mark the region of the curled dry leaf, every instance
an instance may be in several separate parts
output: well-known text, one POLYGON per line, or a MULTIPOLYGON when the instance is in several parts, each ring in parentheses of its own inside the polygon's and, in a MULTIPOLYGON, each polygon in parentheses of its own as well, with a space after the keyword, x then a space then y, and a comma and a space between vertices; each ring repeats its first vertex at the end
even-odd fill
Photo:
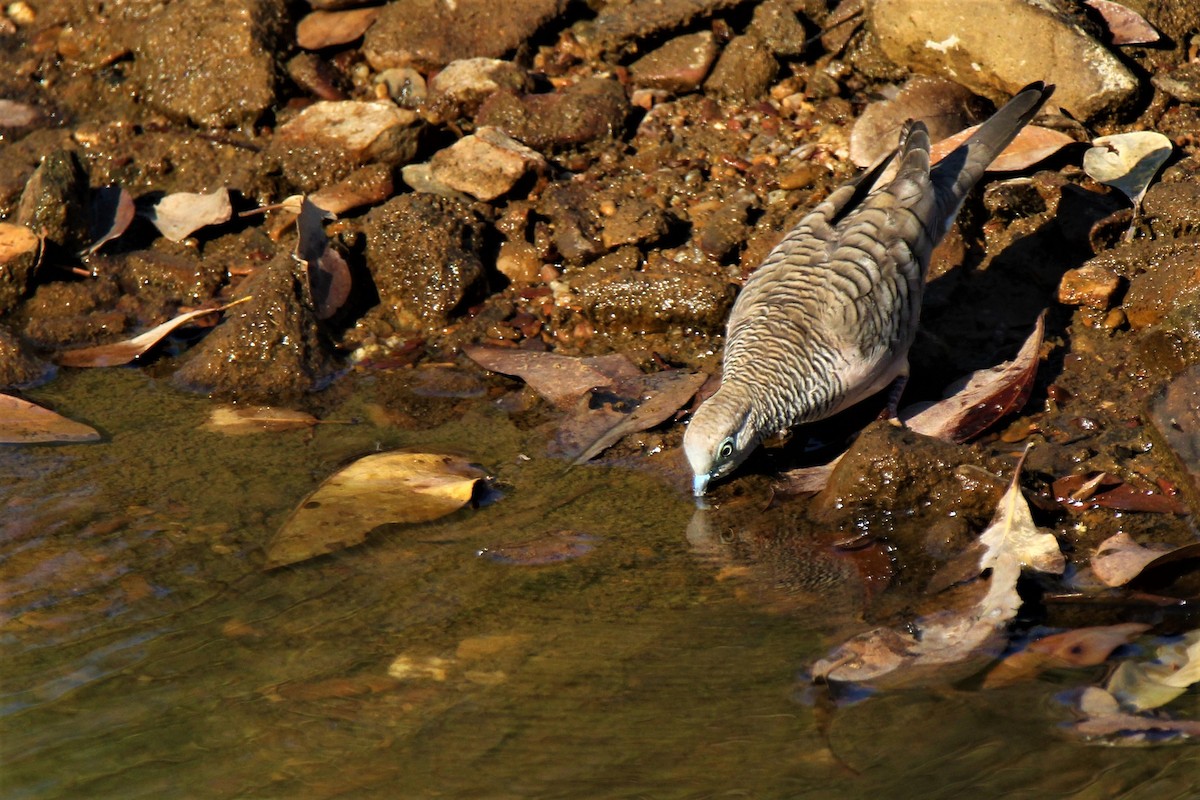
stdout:
POLYGON ((1101 582, 1110 587, 1124 586, 1142 574, 1174 562, 1200 558, 1200 542, 1174 548, 1166 547, 1147 547, 1137 544, 1126 532, 1119 532, 1100 544, 1091 560, 1091 570, 1101 582))
POLYGON ((305 198, 296 221, 298 237, 294 258, 306 267, 310 289, 318 319, 327 319, 333 316, 348 299, 351 288, 351 277, 348 265, 339 252, 331 247, 323 225, 325 220, 335 219, 334 215, 305 198))
POLYGON ((624 355, 618 354, 586 358, 580 358, 482 345, 470 345, 463 349, 464 354, 489 371, 520 377, 535 391, 549 402, 560 408, 569 408, 593 388, 610 386, 622 379, 640 377, 641 371, 624 355))
POLYGON ((147 216, 164 237, 172 241, 181 241, 203 227, 228 222, 233 213, 227 188, 220 188, 209 194, 181 192, 164 196, 148 210, 147 216))
POLYGON ((998 688, 1031 679, 1043 670, 1086 667, 1103 663, 1115 649, 1129 643, 1152 627, 1142 623, 1125 623, 1116 625, 1082 628, 1044 637, 1033 642, 1024 649, 1007 657, 990 671, 983 683, 983 688, 998 688))
POLYGON ((119 186, 112 185, 102 187, 96 190, 92 199, 90 233, 93 243, 84 250, 84 254, 93 254, 106 243, 120 236, 126 231, 136 215, 136 208, 132 197, 126 189, 119 186))
POLYGON ((1022 601, 1015 587, 1023 566, 1060 574, 1066 565, 1053 534, 1036 528, 1018 483, 1024 456, 1015 469, 1009 489, 1002 498, 993 521, 979 539, 985 548, 976 574, 991 569, 985 596, 974 606, 964 611, 946 612, 918 620, 911 630, 875 629, 852 639, 812 666, 813 678, 841 682, 864 682, 902 684, 939 674, 947 665, 971 661, 999 646, 1009 622, 1014 619, 1022 601))
POLYGON ((482 469, 458 457, 427 453, 387 452, 369 455, 354 462, 326 480, 293 510, 267 548, 266 570, 281 567, 362 543, 373 529, 388 523, 416 523, 432 521, 458 510, 471 500, 477 482, 488 477, 482 469))
POLYGON ((1021 410, 1029 398, 1036 375, 1045 328, 1045 314, 1044 310, 1015 358, 990 368, 974 372, 949 387, 947 398, 930 406, 906 408, 900 415, 906 426, 924 435, 955 442, 964 442, 979 434, 1004 417, 1021 410))
POLYGON ((1127 660, 1121 663, 1109 679, 1105 689, 1127 710, 1140 711, 1159 708, 1185 692, 1192 685, 1200 682, 1200 630, 1194 630, 1174 641, 1158 647, 1154 661, 1127 660))
POLYGON ((218 406, 212 410, 210 417, 203 427, 209 431, 230 434, 242 434, 266 432, 274 432, 312 427, 321 421, 307 412, 267 406, 218 406))
MULTIPOLYGON (((1027 125, 987 168, 991 172, 1011 172, 1025 170, 1046 159, 1068 145, 1074 144, 1075 140, 1061 132, 1039 126, 1027 125)), ((932 145, 931 150, 931 163, 935 164, 945 157, 974 134, 979 126, 973 126, 932 145)))
POLYGON ((1084 171, 1096 181, 1117 188, 1133 202, 1135 209, 1139 207, 1146 190, 1173 150, 1171 139, 1152 130, 1097 137, 1092 141, 1093 147, 1085 152, 1083 160, 1084 171))
POLYGON ((1157 30, 1146 21, 1142 16, 1126 6, 1111 0, 1084 0, 1085 4, 1093 8, 1103 17, 1111 35, 1112 44, 1118 45, 1135 44, 1146 44, 1158 41, 1161 37, 1157 30))
POLYGON ((144 354, 175 330, 200 317, 211 314, 221 312, 251 298, 245 297, 223 306, 212 308, 203 308, 184 313, 141 334, 130 339, 108 344, 62 351, 57 355, 57 363, 64 366, 83 368, 117 366, 129 363, 144 354))
POLYGON ((96 430, 86 425, 66 418, 52 411, 15 396, 0 394, 0 444, 25 444, 63 442, 88 442, 100 440, 101 436, 96 430))

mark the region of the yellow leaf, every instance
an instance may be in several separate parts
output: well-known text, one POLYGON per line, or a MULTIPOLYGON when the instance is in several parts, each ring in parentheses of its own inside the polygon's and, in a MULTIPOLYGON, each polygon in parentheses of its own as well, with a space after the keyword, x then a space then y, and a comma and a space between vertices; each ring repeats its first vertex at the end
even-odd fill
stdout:
POLYGON ((428 453, 389 452, 370 455, 356 461, 326 480, 291 513, 268 547, 265 568, 270 569, 291 564, 361 543, 373 529, 388 523, 417 523, 431 521, 456 511, 470 501, 477 481, 487 476, 483 470, 458 457, 428 453))
POLYGON ((267 406, 219 406, 212 410, 209 420, 203 427, 208 431, 230 434, 241 434, 279 431, 310 427, 321 422, 317 418, 305 412, 267 406))

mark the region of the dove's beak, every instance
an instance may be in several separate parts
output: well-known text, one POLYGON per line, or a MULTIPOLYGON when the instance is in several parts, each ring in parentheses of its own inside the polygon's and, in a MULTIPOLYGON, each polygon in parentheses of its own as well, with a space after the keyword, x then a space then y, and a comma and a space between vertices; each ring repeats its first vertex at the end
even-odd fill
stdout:
POLYGON ((694 496, 699 497, 703 496, 705 494, 710 478, 710 474, 704 473, 706 474, 698 474, 694 476, 693 485, 693 490, 694 496))

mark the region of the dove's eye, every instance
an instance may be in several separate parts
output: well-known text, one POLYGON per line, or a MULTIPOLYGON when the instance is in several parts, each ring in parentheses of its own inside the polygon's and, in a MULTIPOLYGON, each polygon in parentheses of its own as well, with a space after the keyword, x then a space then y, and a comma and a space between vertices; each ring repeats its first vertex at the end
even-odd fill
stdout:
POLYGON ((718 453, 719 458, 723 460, 729 458, 733 453, 734 446, 732 439, 727 439, 722 442, 719 448, 718 453))

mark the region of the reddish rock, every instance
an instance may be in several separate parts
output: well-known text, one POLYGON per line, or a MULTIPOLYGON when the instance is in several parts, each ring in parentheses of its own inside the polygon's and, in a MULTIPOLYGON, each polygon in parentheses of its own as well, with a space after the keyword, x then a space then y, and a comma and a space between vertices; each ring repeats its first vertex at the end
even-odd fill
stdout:
POLYGON ((1068 305, 1081 306, 1102 310, 1107 309, 1119 287, 1120 279, 1116 274, 1102 266, 1093 263, 1069 270, 1063 275, 1058 290, 1058 302, 1068 305))

